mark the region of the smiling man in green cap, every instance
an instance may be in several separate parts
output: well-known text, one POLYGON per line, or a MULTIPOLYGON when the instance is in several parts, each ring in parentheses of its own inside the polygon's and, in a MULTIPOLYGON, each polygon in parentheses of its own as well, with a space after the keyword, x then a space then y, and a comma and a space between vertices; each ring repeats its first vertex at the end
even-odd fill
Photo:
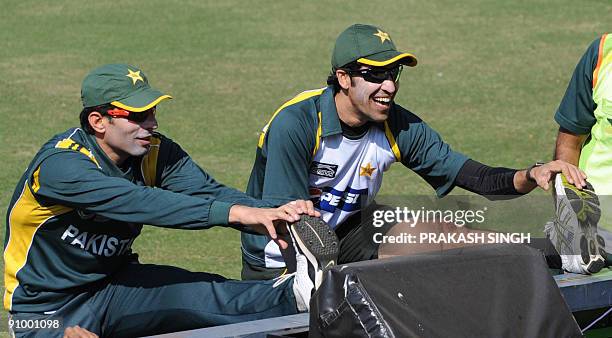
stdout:
MULTIPOLYGON (((393 101, 399 91, 401 68, 417 66, 417 58, 411 53, 398 51, 389 33, 382 28, 363 24, 354 24, 343 31, 336 40, 331 59, 332 70, 327 82, 329 87, 303 92, 282 105, 273 115, 261 134, 247 190, 251 196, 281 204, 292 199, 311 199, 322 217, 340 238, 339 263, 373 259, 383 255, 412 252, 411 245, 381 245, 373 236, 398 231, 393 222, 386 223, 381 227, 373 226, 372 215, 376 210, 375 197, 382 183, 383 174, 393 163, 399 162, 422 177, 440 197, 446 195, 456 186, 493 198, 498 195, 520 196, 539 186, 548 190, 550 178, 557 172, 563 172, 570 182, 580 187, 584 186, 584 174, 576 167, 561 161, 555 161, 521 170, 489 167, 452 150, 437 133, 416 115, 393 101)), ((242 233, 243 279, 264 279, 276 276, 285 270, 286 265, 278 246, 267 238, 253 234, 242 233)), ((405 230, 415 234, 447 231, 444 224, 417 223, 405 230)), ((450 231, 466 231, 453 226, 450 231)))
POLYGON ((199 167, 179 145, 156 131, 158 126, 155 116, 157 104, 171 97, 151 88, 144 72, 132 65, 112 64, 94 69, 83 81, 81 94, 84 107, 80 115, 81 128, 73 128, 51 138, 37 153, 17 185, 7 213, 7 233, 4 250, 5 280, 4 308, 11 313, 11 331, 18 337, 59 337, 76 333, 118 337, 134 337, 292 314, 307 310, 311 292, 321 283, 314 278, 320 268, 315 255, 305 259, 306 246, 295 256, 300 264, 297 273, 281 280, 256 283, 228 280, 218 275, 191 272, 174 267, 139 263, 131 247, 144 224, 181 229, 205 229, 214 225, 229 226, 266 235, 284 247, 288 244, 277 235, 276 230, 284 230, 288 221, 293 237, 310 236, 308 229, 295 232, 293 227, 300 215, 319 216, 309 201, 297 200, 277 208, 217 182, 199 167))

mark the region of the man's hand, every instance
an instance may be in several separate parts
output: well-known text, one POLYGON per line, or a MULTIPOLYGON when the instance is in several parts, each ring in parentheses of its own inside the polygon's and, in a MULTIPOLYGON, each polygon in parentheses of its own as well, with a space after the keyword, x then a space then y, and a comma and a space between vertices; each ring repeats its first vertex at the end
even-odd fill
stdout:
POLYGON ((300 215, 304 214, 315 217, 320 217, 320 213, 315 210, 311 201, 297 200, 288 203, 277 208, 255 208, 237 205, 231 207, 228 219, 230 223, 238 223, 250 226, 254 230, 259 233, 268 235, 278 244, 281 249, 285 249, 289 246, 286 241, 278 236, 278 232, 282 234, 287 233, 286 222, 292 223, 300 220, 300 215))
POLYGON ((576 166, 560 160, 556 160, 537 167, 533 167, 530 172, 530 176, 537 182, 534 185, 534 183, 526 178, 527 170, 518 171, 515 175, 514 181, 517 191, 524 193, 531 191, 536 185, 545 190, 549 190, 550 186, 550 181, 554 179, 554 176, 559 173, 563 173, 567 179, 568 182, 580 189, 586 186, 586 174, 576 166))
POLYGON ((64 338, 98 338, 98 335, 95 334, 91 332, 76 325, 76 326, 66 328, 64 332, 64 338))

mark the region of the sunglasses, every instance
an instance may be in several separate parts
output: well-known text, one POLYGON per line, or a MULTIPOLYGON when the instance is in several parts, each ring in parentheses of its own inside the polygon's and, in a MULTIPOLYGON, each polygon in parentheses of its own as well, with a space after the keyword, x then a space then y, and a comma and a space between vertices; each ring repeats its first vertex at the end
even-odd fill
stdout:
POLYGON ((141 123, 147 120, 149 114, 155 114, 156 110, 156 106, 142 112, 133 112, 118 108, 111 109, 106 112, 108 115, 114 118, 125 118, 130 121, 137 123, 141 123))
POLYGON ((370 68, 357 70, 345 69, 345 70, 349 75, 361 77, 368 82, 375 83, 379 84, 389 79, 394 82, 398 81, 402 70, 402 66, 392 68, 388 69, 382 68, 370 68))

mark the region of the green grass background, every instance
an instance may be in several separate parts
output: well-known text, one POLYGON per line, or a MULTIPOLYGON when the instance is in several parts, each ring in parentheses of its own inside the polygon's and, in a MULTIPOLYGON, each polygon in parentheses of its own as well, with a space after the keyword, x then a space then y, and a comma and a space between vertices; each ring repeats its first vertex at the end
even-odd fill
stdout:
MULTIPOLYGON (((3 219, 16 182, 41 144, 54 134, 78 124, 81 80, 89 70, 104 63, 127 62, 144 68, 153 86, 174 95, 175 99, 159 106, 160 131, 178 141, 202 167, 226 184, 244 190, 250 172, 259 131, 277 107, 300 91, 322 87, 330 68, 330 54, 336 36, 351 23, 370 23, 386 28, 400 50, 414 53, 419 59, 418 67, 404 70, 397 102, 415 112, 441 133, 453 147, 479 161, 498 166, 523 167, 551 157, 557 127, 552 118, 575 65, 588 44, 600 34, 611 30, 612 4, 609 0, 567 0, 495 1, 491 0, 373 1, 81 1, 1 1, 0 6, 0 213, 3 219)), ((145 262, 176 265, 194 270, 211 271, 238 278, 240 268, 239 233, 222 228, 193 232, 146 227, 134 246, 145 262)), ((387 174, 381 195, 433 194, 432 190, 414 174, 397 165, 387 174)))

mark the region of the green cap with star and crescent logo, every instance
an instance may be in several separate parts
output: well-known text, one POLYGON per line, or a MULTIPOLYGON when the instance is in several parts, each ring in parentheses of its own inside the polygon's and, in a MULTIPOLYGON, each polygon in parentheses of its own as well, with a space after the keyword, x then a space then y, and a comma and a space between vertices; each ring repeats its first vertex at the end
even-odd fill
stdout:
POLYGON ((91 107, 109 103, 117 107, 134 112, 141 112, 151 108, 166 99, 171 99, 172 97, 150 87, 147 77, 144 72, 137 67, 125 64, 108 64, 97 68, 92 71, 84 78, 81 89, 81 97, 84 108, 91 107))
POLYGON ((417 65, 417 60, 415 56, 409 53, 398 52, 388 33, 375 26, 362 24, 354 24, 341 33, 337 38, 332 55, 332 66, 335 70, 355 61, 362 64, 378 67, 385 66, 394 63, 398 63, 412 67, 417 65))

